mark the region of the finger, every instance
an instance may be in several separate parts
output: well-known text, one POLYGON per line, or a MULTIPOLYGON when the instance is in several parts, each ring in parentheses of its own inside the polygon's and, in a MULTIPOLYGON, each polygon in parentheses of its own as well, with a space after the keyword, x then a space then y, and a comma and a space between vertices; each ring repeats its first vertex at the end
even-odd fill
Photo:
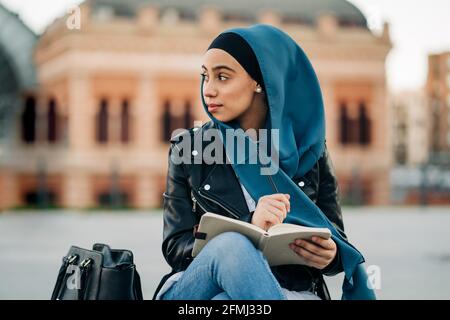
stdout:
POLYGON ((290 201, 290 194, 285 194, 286 197, 288 201, 288 206, 287 210, 289 213, 291 208, 290 201))
POLYGON ((266 212, 265 210, 265 215, 264 219, 269 222, 273 225, 278 224, 283 222, 280 221, 280 217, 276 214, 268 210, 266 212))
POLYGON ((286 210, 286 206, 284 202, 278 200, 272 199, 271 198, 269 202, 268 200, 268 204, 272 205, 282 210, 286 210))
POLYGON ((284 215, 282 210, 274 206, 270 203, 267 203, 265 206, 265 211, 266 211, 271 214, 269 215, 275 216, 280 222, 281 224, 284 219, 284 215))
POLYGON ((282 210, 276 207, 272 206, 271 207, 267 209, 270 213, 274 215, 279 219, 280 223, 282 223, 284 219, 284 214, 282 210))
POLYGON ((295 244, 320 257, 327 259, 331 259, 333 254, 332 250, 325 249, 313 243, 308 242, 308 241, 296 239, 295 244))
POLYGON ((309 251, 304 248, 297 246, 294 244, 292 248, 298 254, 307 260, 309 263, 314 264, 321 266, 327 265, 329 260, 319 256, 309 251))
POLYGON ((281 202, 276 200, 273 200, 270 204, 272 207, 273 208, 277 210, 281 215, 283 221, 287 214, 287 210, 284 204, 284 203, 281 202))
POLYGON ((335 244, 333 240, 331 238, 327 239, 321 238, 323 237, 317 237, 315 236, 310 239, 315 243, 328 250, 333 250, 335 246, 335 244))
POLYGON ((270 195, 272 199, 275 199, 281 201, 285 204, 288 211, 290 211, 290 202, 288 198, 285 194, 277 193, 278 194, 274 194, 270 195))
POLYGON ((276 208, 272 207, 268 209, 268 211, 271 215, 275 217, 277 221, 277 223, 282 223, 284 219, 281 210, 280 210, 276 208))

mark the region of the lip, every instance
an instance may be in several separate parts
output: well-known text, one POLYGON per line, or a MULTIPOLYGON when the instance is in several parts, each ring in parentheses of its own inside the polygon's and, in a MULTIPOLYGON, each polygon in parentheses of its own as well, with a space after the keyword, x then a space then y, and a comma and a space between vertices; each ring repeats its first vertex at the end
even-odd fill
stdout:
POLYGON ((208 104, 208 111, 211 112, 215 111, 219 108, 223 106, 222 105, 212 104, 208 104))

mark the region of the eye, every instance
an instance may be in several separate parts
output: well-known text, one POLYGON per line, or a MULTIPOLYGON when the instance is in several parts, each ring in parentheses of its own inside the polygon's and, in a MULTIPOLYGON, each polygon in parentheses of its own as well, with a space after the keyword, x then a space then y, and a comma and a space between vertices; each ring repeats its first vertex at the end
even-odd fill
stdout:
POLYGON ((222 81, 224 81, 228 79, 229 78, 223 75, 219 75, 219 79, 222 81))
POLYGON ((206 81, 208 77, 206 73, 201 73, 200 75, 201 75, 206 81))

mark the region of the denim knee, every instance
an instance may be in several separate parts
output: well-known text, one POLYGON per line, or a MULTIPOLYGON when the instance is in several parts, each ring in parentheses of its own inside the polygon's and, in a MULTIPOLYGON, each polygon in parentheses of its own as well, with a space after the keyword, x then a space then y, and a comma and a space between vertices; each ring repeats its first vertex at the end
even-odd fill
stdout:
POLYGON ((253 251, 257 250, 254 246, 252 242, 245 236, 237 232, 225 232, 215 237, 207 244, 205 248, 208 247, 208 251, 216 257, 222 260, 229 258, 241 258, 248 255, 253 251))

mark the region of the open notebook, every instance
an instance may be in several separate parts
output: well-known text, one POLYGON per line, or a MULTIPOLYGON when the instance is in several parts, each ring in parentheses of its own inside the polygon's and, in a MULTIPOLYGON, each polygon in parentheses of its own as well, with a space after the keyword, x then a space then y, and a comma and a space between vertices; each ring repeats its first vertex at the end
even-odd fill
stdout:
POLYGON ((202 215, 195 237, 195 239, 192 256, 196 257, 209 240, 222 233, 231 231, 238 232, 248 237, 251 241, 264 255, 267 259, 270 266, 292 264, 305 264, 304 260, 289 247, 290 242, 291 244, 296 239, 309 239, 313 236, 318 236, 327 239, 331 237, 331 231, 327 228, 315 228, 285 223, 274 225, 266 231, 261 228, 250 223, 226 217, 215 213, 208 212, 202 215))

